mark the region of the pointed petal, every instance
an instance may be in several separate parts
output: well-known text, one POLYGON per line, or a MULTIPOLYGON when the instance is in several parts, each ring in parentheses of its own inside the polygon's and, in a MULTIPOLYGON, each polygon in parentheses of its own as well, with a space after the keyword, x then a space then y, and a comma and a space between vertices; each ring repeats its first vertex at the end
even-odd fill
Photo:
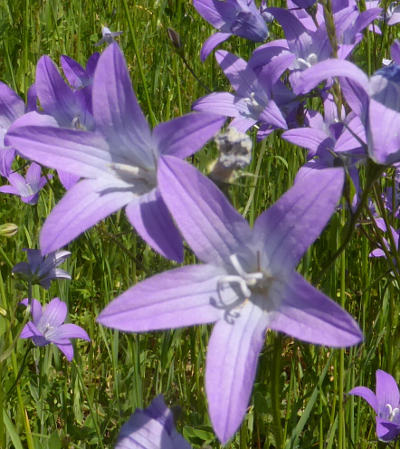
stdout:
POLYGON ((321 82, 331 77, 344 77, 356 82, 362 87, 365 92, 368 92, 368 86, 369 82, 366 74, 354 64, 345 60, 333 59, 329 59, 314 65, 301 73, 300 79, 296 85, 296 94, 307 93, 317 86, 321 82))
POLYGON ((78 62, 71 58, 66 55, 61 55, 60 60, 61 66, 63 70, 64 74, 70 85, 76 89, 86 86, 84 80, 86 80, 86 73, 82 66, 78 62))
POLYGON ((224 25, 225 21, 218 9, 215 5, 215 0, 193 0, 193 5, 197 11, 203 18, 217 29, 224 25))
POLYGON ((66 340, 62 342, 55 343, 57 347, 66 357, 68 361, 72 361, 74 355, 74 351, 73 344, 68 340, 66 340))
POLYGON ((31 307, 31 313, 33 320, 33 322, 37 324, 42 316, 42 307, 40 302, 34 298, 32 298, 31 307))
POLYGON ((296 180, 294 186, 290 189, 271 207, 257 218, 254 227, 256 241, 264 247, 261 253, 265 252, 269 260, 273 261, 273 266, 279 266, 283 269, 293 269, 308 248, 320 234, 333 213, 342 193, 344 178, 344 171, 341 167, 310 170, 296 180))
POLYGON ((6 130, 16 119, 24 114, 25 110, 25 106, 23 100, 10 88, 4 83, 0 82, 0 129, 2 128, 6 130))
POLYGON ((226 121, 226 117, 203 112, 191 113, 160 124, 154 128, 153 133, 154 140, 161 154, 168 155, 172 155, 183 159, 191 155, 200 149, 219 131, 226 121))
POLYGON ((221 43, 225 41, 231 36, 232 36, 232 33, 220 32, 216 32, 207 39, 204 43, 201 49, 200 54, 200 58, 203 63, 209 55, 214 49, 216 47, 221 43))
POLYGON ((47 218, 42 228, 40 238, 40 244, 43 256, 64 246, 104 218, 118 210, 134 199, 134 196, 132 192, 116 188, 112 185, 107 185, 108 182, 92 180, 83 180, 70 189, 53 209, 51 213, 47 218))
POLYGON ((363 340, 363 335, 356 321, 343 309, 336 303, 304 280, 300 274, 294 272, 292 276, 287 282, 280 304, 274 314, 269 327, 274 330, 283 332, 301 340, 316 344, 338 347, 345 347, 357 344, 363 340))
POLYGON ((55 117, 60 126, 70 127, 74 117, 80 113, 76 103, 74 93, 65 82, 58 71, 53 61, 46 54, 39 59, 36 69, 36 78, 35 83, 37 95, 45 113, 55 117))
POLYGON ((153 189, 150 193, 141 197, 139 202, 135 201, 131 202, 126 208, 126 213, 130 222, 142 238, 146 242, 155 250, 168 259, 178 261, 180 264, 183 260, 183 244, 181 235, 176 227, 168 210, 157 189, 153 189))
POLYGON ((159 159, 159 170, 158 175, 160 192, 162 196, 184 237, 200 260, 218 265, 226 263, 230 255, 236 253, 250 238, 251 232, 247 222, 243 218, 229 203, 225 197, 210 180, 205 177, 195 168, 184 161, 170 156, 164 156, 159 159))
POLYGON ((28 322, 23 328, 19 337, 22 339, 30 338, 35 337, 43 337, 42 333, 36 327, 33 322, 28 322))
POLYGON ((67 307, 65 303, 56 297, 51 300, 51 302, 46 305, 43 311, 42 318, 42 322, 47 324, 53 327, 58 327, 64 322, 67 315, 67 307))
POLYGON ((374 409, 375 413, 378 413, 378 404, 376 396, 370 389, 362 386, 361 386, 353 388, 350 392, 349 390, 348 394, 358 396, 362 398, 367 401, 370 406, 374 409))
POLYGON ((50 334, 48 339, 55 343, 60 343, 64 340, 74 338, 78 338, 90 341, 90 339, 87 333, 84 329, 77 325, 70 323, 66 323, 68 324, 63 324, 55 329, 50 338, 50 334))
POLYGON ((249 301, 241 309, 236 309, 240 315, 231 322, 225 319, 218 321, 213 330, 208 344, 206 368, 206 389, 209 406, 209 412, 213 427, 220 441, 224 444, 233 436, 243 420, 249 401, 254 381, 259 354, 265 340, 265 333, 268 322, 266 313, 249 301))
POLYGON ((311 151, 313 155, 317 153, 318 150, 323 143, 329 141, 332 145, 333 143, 332 139, 328 138, 327 133, 323 131, 318 129, 308 128, 295 128, 287 131, 282 134, 282 138, 293 144, 303 147, 311 151))
POLYGON ((211 110, 216 114, 219 114, 228 117, 238 117, 240 114, 238 109, 236 105, 237 99, 233 94, 226 92, 215 92, 201 98, 195 101, 192 106, 194 110, 207 112, 211 110))
POLYGON ((248 68, 248 63, 241 58, 239 58, 233 54, 223 50, 218 50, 215 54, 216 59, 221 68, 229 80, 234 90, 240 95, 247 95, 249 91, 253 91, 253 84, 256 77, 254 71, 250 68, 248 68))
MULTIPOLYGON (((216 321, 223 313, 222 309, 216 306, 217 296, 217 283, 220 276, 225 274, 224 270, 211 265, 191 265, 172 270, 156 275, 137 284, 114 300, 102 311, 97 320, 101 325, 129 332, 139 332, 163 329, 176 328, 198 324, 210 323, 216 321)), ((231 295, 236 295, 232 290, 231 295)))
POLYGON ((149 126, 135 96, 124 57, 118 45, 114 42, 102 53, 97 64, 93 84, 93 114, 97 125, 106 136, 111 145, 117 147, 121 155, 125 155, 127 160, 136 160, 136 165, 143 167, 152 167, 154 163, 151 148, 151 134, 149 126))
POLYGON ((60 181, 63 186, 66 190, 68 190, 72 187, 79 181, 80 177, 80 176, 73 174, 67 172, 63 170, 57 170, 57 173, 60 181))
POLYGON ((397 438, 400 433, 400 426, 387 420, 379 418, 377 415, 376 420, 376 432, 379 440, 389 442, 397 438))
POLYGON ((381 410, 386 404, 390 404, 393 408, 398 406, 400 398, 399 390, 397 384, 395 380, 391 375, 386 372, 382 370, 376 370, 376 395, 378 403, 378 410, 381 410))
POLYGON ((110 173, 110 164, 112 161, 108 145, 102 136, 92 132, 63 129, 43 126, 11 127, 6 139, 7 144, 12 146, 18 150, 24 157, 37 161, 41 164, 52 168, 64 170, 78 176, 90 178, 99 177, 103 177, 110 173))
POLYGON ((265 124, 271 125, 280 128, 287 129, 288 127, 286 122, 281 111, 277 105, 273 100, 269 100, 266 106, 259 116, 259 120, 265 124))

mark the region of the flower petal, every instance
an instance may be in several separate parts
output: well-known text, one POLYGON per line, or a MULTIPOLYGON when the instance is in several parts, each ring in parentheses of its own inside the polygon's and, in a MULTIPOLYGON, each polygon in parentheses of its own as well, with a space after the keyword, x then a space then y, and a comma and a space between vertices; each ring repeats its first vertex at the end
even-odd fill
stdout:
POLYGON ((97 125, 110 143, 111 147, 116 147, 119 155, 123 156, 134 164, 143 168, 150 167, 154 165, 151 149, 151 134, 149 126, 135 96, 124 57, 117 43, 112 43, 102 54, 98 61, 94 77, 92 94, 93 102, 93 114, 97 125))
POLYGON ((381 410, 386 404, 390 404, 394 408, 398 406, 400 399, 399 390, 397 384, 395 380, 391 375, 386 372, 382 370, 376 370, 376 395, 378 403, 378 410, 381 410))
POLYGON ((253 386, 259 354, 265 340, 265 333, 268 323, 267 314, 260 308, 255 306, 249 301, 239 309, 235 309, 240 315, 233 318, 233 322, 223 319, 217 322, 213 330, 208 344, 206 368, 206 389, 209 406, 209 412, 213 427, 220 441, 224 444, 232 437, 240 425, 246 412, 253 386))
POLYGON ((157 189, 153 189, 150 193, 141 197, 139 201, 134 201, 128 204, 125 210, 128 218, 131 223, 142 238, 147 243, 154 249, 168 259, 182 262, 183 258, 183 245, 182 238, 172 219, 171 215, 168 210, 157 189))
POLYGON ((252 235, 247 222, 229 203, 225 197, 210 180, 203 176, 196 168, 181 160, 171 156, 162 156, 159 161, 159 170, 158 175, 160 192, 171 213, 184 237, 199 259, 205 262, 224 265, 231 255, 235 253, 247 243, 252 235))
POLYGON ((362 398, 367 401, 370 406, 374 409, 375 413, 379 412, 377 399, 375 393, 368 388, 363 386, 359 386, 352 389, 352 390, 348 392, 349 395, 353 395, 358 396, 362 398))
POLYGON ((40 245, 42 249, 42 254, 45 255, 62 247, 77 237, 82 233, 109 215, 118 210, 134 199, 135 195, 129 190, 124 190, 123 186, 118 187, 103 181, 91 180, 83 180, 70 189, 53 209, 51 213, 47 218, 42 228, 40 238, 40 245))
POLYGON ((155 127, 153 131, 153 136, 160 153, 166 155, 171 155, 181 158, 185 158, 193 154, 201 148, 219 131, 226 121, 226 116, 222 117, 218 115, 202 112, 183 115, 184 116, 162 123, 155 127))
POLYGON ((112 301, 101 313, 97 319, 99 323, 105 326, 129 332, 140 332, 163 329, 176 328, 197 324, 212 323, 222 316, 222 310, 215 305, 217 300, 217 283, 220 276, 225 274, 224 270, 211 265, 191 265, 172 270, 156 275, 137 284, 112 301))
POLYGON ((294 272, 292 276, 288 281, 280 304, 275 312, 270 324, 271 329, 285 333, 301 340, 316 344, 338 347, 346 347, 362 342, 363 336, 357 323, 344 309, 321 292, 304 280, 300 274, 294 272))
POLYGON ((45 324, 55 328, 60 326, 64 322, 67 315, 67 307, 65 303, 56 297, 51 300, 44 308, 40 324, 45 324))
POLYGON ((294 186, 290 189, 271 207, 257 218, 254 226, 255 236, 255 241, 259 242, 259 246, 264 248, 261 253, 265 252, 267 257, 273 262, 274 266, 279 266, 283 269, 293 269, 307 249, 321 233, 334 211, 342 192, 342 188, 344 180, 344 170, 339 167, 310 170, 296 180, 294 186))
POLYGON ((221 43, 225 41, 231 36, 232 36, 232 33, 221 32, 217 32, 210 36, 204 43, 201 49, 200 54, 200 58, 203 63, 209 55, 213 50, 216 47, 221 43))

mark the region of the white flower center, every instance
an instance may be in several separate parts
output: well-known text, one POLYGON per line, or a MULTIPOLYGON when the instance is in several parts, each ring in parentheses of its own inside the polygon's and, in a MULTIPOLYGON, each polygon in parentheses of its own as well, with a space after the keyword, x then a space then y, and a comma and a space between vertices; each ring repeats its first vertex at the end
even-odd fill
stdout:
MULTIPOLYGON (((391 404, 386 404, 385 407, 385 411, 387 412, 388 418, 386 418, 390 421, 393 421, 400 412, 400 410, 398 407, 392 408, 391 404)), ((386 413, 385 414, 386 416, 386 413)))
POLYGON ((152 188, 157 185, 156 172, 155 170, 150 170, 144 169, 140 167, 128 164, 121 163, 117 163, 111 162, 110 166, 117 176, 127 182, 134 184, 137 180, 141 180, 148 184, 152 188))
POLYGON ((297 68, 301 70, 304 70, 310 67, 318 62, 318 58, 316 54, 314 53, 310 53, 307 57, 306 59, 302 58, 297 58, 296 61, 296 67, 294 68, 297 68))
POLYGON ((256 100, 256 94, 255 92, 251 92, 249 96, 250 97, 245 98, 245 101, 248 106, 250 112, 256 116, 257 116, 264 110, 265 106, 265 105, 261 103, 257 98, 256 100))

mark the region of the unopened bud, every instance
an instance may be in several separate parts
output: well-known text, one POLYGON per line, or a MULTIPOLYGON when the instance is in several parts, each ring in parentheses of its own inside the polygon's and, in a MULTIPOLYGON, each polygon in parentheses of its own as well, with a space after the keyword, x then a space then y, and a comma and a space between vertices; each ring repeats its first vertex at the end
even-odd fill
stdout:
POLYGON ((171 28, 167 28, 167 33, 169 38, 173 45, 176 49, 181 50, 183 47, 181 39, 179 33, 175 31, 175 30, 171 28))
POLYGON ((5 223, 1 225, 0 226, 0 235, 7 237, 11 237, 15 235, 16 234, 18 230, 18 226, 16 224, 12 223, 5 223))

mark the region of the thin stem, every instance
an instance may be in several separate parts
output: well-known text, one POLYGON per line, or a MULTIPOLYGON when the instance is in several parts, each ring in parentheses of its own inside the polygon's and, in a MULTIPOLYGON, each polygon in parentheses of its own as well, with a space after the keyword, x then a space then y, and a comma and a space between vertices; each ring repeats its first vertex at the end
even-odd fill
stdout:
POLYGON ((149 92, 147 86, 146 78, 143 69, 143 67, 137 43, 135 30, 132 21, 131 17, 129 13, 128 6, 126 0, 123 0, 123 3, 128 23, 130 33, 137 61, 137 64, 141 78, 146 99, 148 111, 150 116, 150 120, 153 128, 157 122, 151 104, 149 92))
POLYGON ((272 411, 274 427, 274 433, 276 448, 279 449, 283 447, 282 423, 281 422, 281 410, 280 387, 281 353, 282 347, 281 343, 282 337, 278 334, 273 336, 274 340, 273 355, 273 359, 271 369, 271 395, 272 411))

